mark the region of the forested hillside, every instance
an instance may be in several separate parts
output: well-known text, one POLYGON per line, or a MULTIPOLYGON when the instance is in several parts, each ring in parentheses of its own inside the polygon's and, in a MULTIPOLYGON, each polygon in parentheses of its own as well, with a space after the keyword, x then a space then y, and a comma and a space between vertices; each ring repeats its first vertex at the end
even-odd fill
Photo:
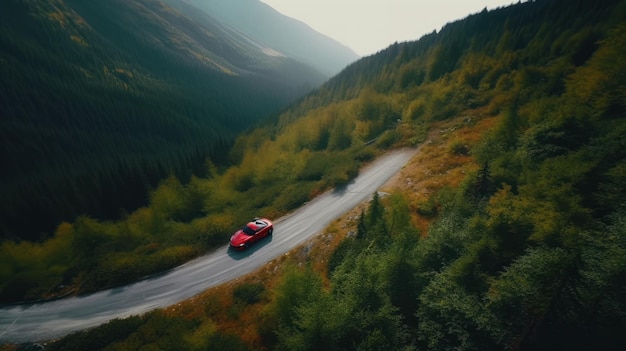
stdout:
MULTIPOLYGON (((47 238, 62 221, 71 221, 83 213, 101 219, 114 219, 145 204, 148 190, 170 174, 186 182, 192 174, 205 175, 207 159, 217 164, 227 164, 226 154, 235 136, 327 79, 309 67, 286 57, 268 56, 263 46, 221 24, 215 19, 196 9, 193 19, 159 1, 147 0, 120 1, 28 0, 6 0, 0 4, 0 127, 2 174, 0 184, 0 238, 38 240, 47 238)), ((185 1, 171 0, 172 5, 191 7, 185 1)))
POLYGON ((186 255, 227 242, 230 230, 243 218, 261 213, 274 217, 285 213, 329 187, 345 183, 357 174, 360 166, 388 148, 419 145, 421 152, 393 187, 374 197, 361 212, 324 232, 316 241, 280 258, 256 274, 208 292, 171 308, 121 320, 47 344, 53 350, 158 348, 163 349, 348 350, 413 349, 426 350, 554 350, 623 349, 626 324, 626 147, 626 1, 539 0, 475 14, 415 41, 394 45, 354 64, 266 124, 237 139, 229 155, 237 164, 223 171, 213 168, 206 178, 193 178, 187 186, 172 177, 151 192, 151 204, 114 223, 82 218, 59 226, 53 239, 41 245, 6 243, 1 247, 4 267, 0 281, 4 299, 47 295, 63 282, 84 289, 113 285, 186 255))

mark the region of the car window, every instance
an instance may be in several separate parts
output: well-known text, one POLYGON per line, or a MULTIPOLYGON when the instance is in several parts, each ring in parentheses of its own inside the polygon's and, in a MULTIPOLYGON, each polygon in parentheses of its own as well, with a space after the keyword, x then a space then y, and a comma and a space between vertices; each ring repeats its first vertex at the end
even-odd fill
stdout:
POLYGON ((242 230, 245 234, 249 235, 253 235, 255 234, 255 230, 254 230, 246 225, 246 226, 243 227, 242 230))

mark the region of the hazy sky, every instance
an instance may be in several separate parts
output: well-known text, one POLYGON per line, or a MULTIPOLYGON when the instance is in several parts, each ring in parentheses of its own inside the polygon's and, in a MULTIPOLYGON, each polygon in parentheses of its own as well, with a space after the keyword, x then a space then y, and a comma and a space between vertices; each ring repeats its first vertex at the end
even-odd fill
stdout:
POLYGON ((439 31, 446 23, 463 18, 471 14, 482 11, 485 7, 490 10, 517 2, 517 0, 260 0, 283 14, 304 22, 314 29, 338 41, 354 50, 359 55, 369 55, 387 47, 397 41, 417 40, 424 35, 435 30, 439 31))

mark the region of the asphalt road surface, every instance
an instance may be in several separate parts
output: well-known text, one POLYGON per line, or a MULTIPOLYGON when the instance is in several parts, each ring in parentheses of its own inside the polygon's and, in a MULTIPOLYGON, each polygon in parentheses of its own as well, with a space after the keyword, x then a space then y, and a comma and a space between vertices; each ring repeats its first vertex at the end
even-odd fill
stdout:
POLYGON ((76 331, 100 325, 110 320, 144 313, 154 309, 169 306, 191 297, 205 290, 254 271, 273 259, 282 255, 319 233, 332 221, 368 198, 403 167, 416 151, 405 149, 392 152, 380 158, 364 169, 356 179, 345 187, 324 194, 289 215, 275 221, 273 236, 262 240, 244 252, 229 251, 227 244, 211 253, 166 272, 129 285, 82 296, 31 304, 0 306, 0 344, 33 342, 54 339, 76 331))

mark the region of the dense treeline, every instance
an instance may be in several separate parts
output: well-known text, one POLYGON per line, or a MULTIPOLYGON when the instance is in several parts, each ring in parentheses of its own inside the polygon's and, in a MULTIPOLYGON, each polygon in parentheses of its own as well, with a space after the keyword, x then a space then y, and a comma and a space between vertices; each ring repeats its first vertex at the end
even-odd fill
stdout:
MULTIPOLYGON (((502 32, 507 45, 495 51, 486 49, 467 55, 442 47, 451 63, 459 55, 460 62, 438 71, 448 83, 457 84, 448 104, 473 88, 485 92, 495 88, 492 99, 505 99, 499 125, 470 150, 480 168, 457 189, 446 189, 433 196, 437 218, 426 233, 418 233, 410 223, 410 198, 396 193, 382 205, 376 193, 368 211, 360 218, 356 235, 343 242, 329 262, 330 289, 324 289, 320 278, 307 280, 308 293, 302 294, 303 277, 315 273, 302 271, 286 275, 271 304, 277 324, 277 337, 268 339, 270 349, 301 350, 326 349, 479 349, 548 350, 558 348, 577 350, 600 348, 610 350, 621 349, 626 341, 623 334, 626 323, 624 279, 626 272, 626 233, 624 225, 626 194, 623 188, 626 157, 623 146, 626 133, 626 104, 623 53, 626 46, 625 3, 596 3, 545 1, 513 7, 502 11, 521 14, 501 19, 518 33, 502 32), (519 49, 519 57, 513 58, 514 67, 493 78, 490 71, 504 68, 488 58, 493 54, 513 55, 519 49), (591 21, 580 27, 570 8, 583 11, 591 21), (483 54, 483 71, 474 56, 483 54)), ((440 35, 452 36, 483 19, 494 17, 497 12, 480 14, 445 28, 440 35)), ((430 79, 432 70, 416 74, 421 84, 430 79)), ((450 36, 443 46, 452 45, 450 36)))
POLYGON ((171 174, 186 182, 192 174, 206 176, 206 160, 223 165, 228 164, 227 152, 237 133, 247 129, 307 90, 306 81, 312 86, 320 83, 322 78, 302 66, 288 60, 273 62, 232 41, 208 21, 191 20, 157 2, 143 1, 46 1, 8 0, 0 4, 0 131, 2 172, 0 210, 0 238, 40 240, 50 236, 58 224, 84 214, 103 219, 112 219, 146 204, 147 191, 171 174), (176 24, 167 28, 162 22, 176 24))
MULTIPOLYGON (((217 345, 239 349, 444 349, 475 350, 622 349, 626 324, 626 254, 625 209, 626 63, 622 58, 626 45, 626 2, 618 1, 599 2, 543 0, 476 14, 412 43, 397 44, 365 60, 376 64, 359 76, 354 65, 277 118, 274 125, 257 129, 236 140, 229 156, 239 164, 222 172, 211 166, 208 179, 193 178, 187 186, 172 177, 152 192, 151 205, 129 215, 124 222, 101 222, 86 218, 59 226, 53 239, 42 245, 2 245, 8 268, 3 292, 20 290, 21 296, 37 296, 70 277, 76 282, 106 285, 123 281, 121 272, 137 272, 156 262, 172 262, 192 254, 201 245, 226 241, 229 229, 243 216, 265 213, 275 215, 286 212, 329 186, 345 182, 357 173, 359 162, 369 160, 385 147, 419 144, 445 120, 454 126, 444 131, 461 133, 479 120, 495 119, 495 126, 472 146, 453 139, 438 148, 449 154, 451 164, 460 156, 472 158, 475 170, 451 187, 430 189, 427 201, 418 200, 413 190, 374 198, 347 238, 335 249, 323 273, 306 265, 293 266, 269 289, 254 283, 242 283, 228 296, 205 300, 179 314, 169 310, 112 322, 104 326, 57 341, 51 349, 122 348, 209 349, 217 345), (228 329, 255 318, 254 327, 228 329), (417 221, 431 223, 423 232, 416 228, 417 221)), ((454 177, 441 162, 420 172, 454 177)))

